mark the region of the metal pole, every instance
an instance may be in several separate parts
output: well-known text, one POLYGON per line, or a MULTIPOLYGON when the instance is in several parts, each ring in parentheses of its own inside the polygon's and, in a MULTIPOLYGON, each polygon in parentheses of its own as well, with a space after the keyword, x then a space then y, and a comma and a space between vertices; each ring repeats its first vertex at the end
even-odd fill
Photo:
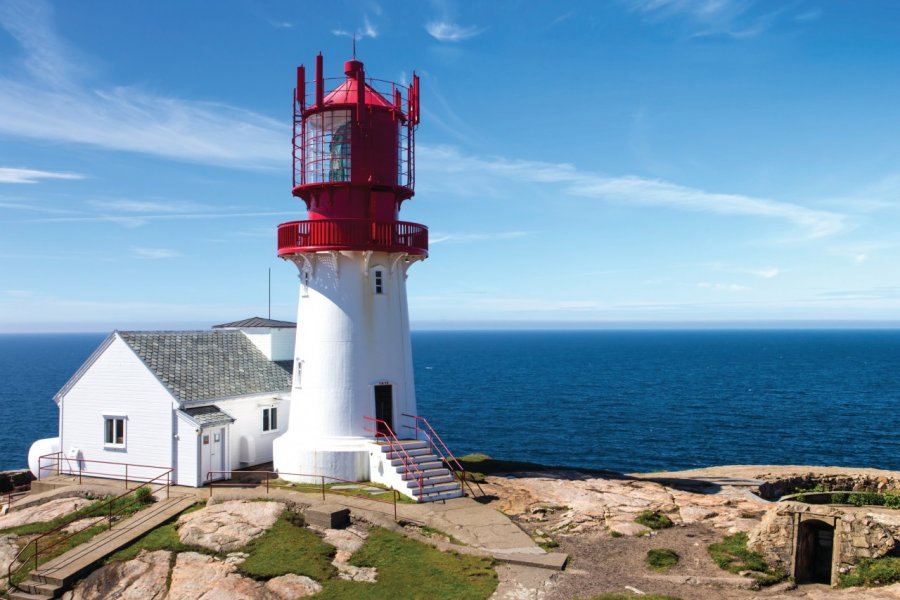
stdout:
POLYGON ((112 525, 112 502, 111 500, 108 504, 109 509, 108 512, 109 529, 111 529, 112 525))
POLYGON ((394 517, 396 523, 398 521, 397 514, 397 498, 398 492, 391 487, 393 503, 394 517))
POLYGON ((34 552, 35 564, 35 569, 37 569, 38 565, 38 554, 39 556, 38 547, 38 542, 36 538, 34 542, 35 548, 34 552))
POLYGON ((265 477, 266 484, 266 488, 267 496, 269 493, 269 474, 270 473, 266 472, 265 477))
POLYGON ((325 479, 324 475, 322 476, 321 477, 321 482, 322 498, 324 502, 325 500, 325 479))
POLYGON ((128 488, 128 463, 126 463, 125 466, 125 485, 126 491, 128 488))

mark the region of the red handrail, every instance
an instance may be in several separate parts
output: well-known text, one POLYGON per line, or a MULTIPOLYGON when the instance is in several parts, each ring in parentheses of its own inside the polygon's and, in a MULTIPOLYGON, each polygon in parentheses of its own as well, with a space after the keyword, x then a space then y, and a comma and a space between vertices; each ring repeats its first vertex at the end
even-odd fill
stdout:
POLYGON ((40 456, 38 460, 38 472, 36 476, 40 481, 42 471, 47 468, 52 468, 52 464, 48 467, 44 467, 43 463, 45 459, 56 462, 55 469, 57 475, 78 475, 80 485, 84 476, 94 476, 103 478, 123 479, 127 488, 129 481, 146 483, 159 477, 167 472, 171 473, 174 469, 163 466, 79 458, 64 457, 62 451, 40 456), (89 470, 81 467, 90 463, 98 465, 112 465, 123 468, 114 472, 97 470, 89 470), (128 469, 154 469, 162 472, 158 477, 150 478, 146 476, 136 475, 133 470, 130 474, 128 469), (65 471, 61 465, 64 460, 67 464, 65 471))
MULTIPOLYGON (((97 523, 88 523, 83 527, 73 530, 68 535, 57 540, 48 546, 42 546, 38 543, 43 539, 62 530, 78 520, 87 518, 83 515, 79 515, 66 520, 53 529, 40 535, 26 544, 7 566, 7 580, 11 586, 19 589, 17 585, 13 583, 13 575, 19 573, 27 564, 21 561, 17 568, 13 570, 13 565, 19 560, 29 547, 34 546, 34 569, 38 568, 40 554, 46 554, 49 550, 91 527, 97 523)), ((171 474, 174 469, 168 468, 160 475, 143 483, 139 487, 149 486, 152 495, 154 485, 159 486, 158 491, 165 487, 167 500, 169 496, 169 490, 171 483, 171 474), (165 483, 156 481, 165 477, 165 483)), ((113 512, 112 507, 116 501, 132 493, 133 489, 127 491, 91 509, 91 513, 98 509, 107 508, 105 516, 108 520, 108 527, 112 527, 113 516, 117 515, 125 509, 127 505, 113 512)), ((62 453, 56 453, 49 455, 39 456, 39 473, 41 459, 62 453)), ((109 461, 89 461, 110 464, 122 464, 109 461)), ((162 467, 150 467, 162 469, 162 467)), ((144 467, 150 466, 140 465, 144 467)))
MULTIPOLYGON (((473 496, 476 495, 465 475, 465 470, 427 420, 427 419, 421 416, 403 413, 402 416, 413 419, 415 426, 403 425, 409 429, 414 429, 416 432, 416 439, 419 439, 418 433, 420 429, 419 422, 423 423, 426 428, 421 428, 428 439, 429 444, 435 452, 460 481, 464 485, 469 489, 473 496), (458 470, 453 469, 451 462, 457 466, 458 470)), ((485 495, 479 484, 475 482, 479 489, 481 495, 485 495)))
POLYGON ((397 252, 406 252, 410 254, 428 256, 428 229, 423 225, 404 221, 388 222, 376 222, 366 219, 320 219, 282 223, 278 228, 278 256, 301 252, 327 250, 373 250, 397 252))
POLYGON ((399 441, 399 440, 392 430, 388 423, 383 420, 367 416, 363 416, 364 419, 376 423, 375 429, 363 428, 368 432, 375 433, 376 439, 380 437, 386 438, 387 442, 390 447, 390 451, 399 454, 407 473, 414 471, 418 485, 419 491, 419 496, 418 501, 421 501, 423 493, 423 487, 424 475, 399 441), (400 453, 395 450, 395 445, 399 447, 400 453))

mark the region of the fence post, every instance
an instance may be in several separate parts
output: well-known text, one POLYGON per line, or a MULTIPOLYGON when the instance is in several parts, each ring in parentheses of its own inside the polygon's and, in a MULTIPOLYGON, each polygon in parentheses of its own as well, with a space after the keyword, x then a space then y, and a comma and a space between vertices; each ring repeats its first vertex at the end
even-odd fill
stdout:
POLYGON ((36 538, 34 542, 35 548, 34 552, 35 562, 35 567, 33 568, 37 569, 38 565, 38 554, 39 556, 38 547, 38 541, 36 538))
POLYGON ((397 515, 397 499, 398 493, 392 486, 391 489, 393 502, 394 518, 395 522, 399 521, 398 520, 397 515))
POLYGON ((270 473, 268 472, 265 473, 266 488, 267 496, 269 493, 269 482, 270 476, 269 478, 270 473))
POLYGON ((325 500, 325 475, 321 476, 321 482, 322 498, 324 502, 325 500))
POLYGON ((167 479, 166 486, 166 497, 167 501, 169 498, 170 488, 171 468, 168 472, 167 470, 166 479, 167 479))
POLYGON ((125 466, 125 489, 128 490, 128 463, 126 463, 125 466))
POLYGON ((111 501, 107 503, 109 508, 108 513, 108 520, 109 524, 108 528, 111 529, 112 525, 112 501, 111 501))

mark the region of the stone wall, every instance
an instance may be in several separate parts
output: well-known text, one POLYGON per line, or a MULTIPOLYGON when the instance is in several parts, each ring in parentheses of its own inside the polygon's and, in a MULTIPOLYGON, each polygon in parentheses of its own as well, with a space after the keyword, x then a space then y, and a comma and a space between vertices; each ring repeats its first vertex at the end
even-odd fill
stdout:
POLYGON ((796 502, 783 502, 777 504, 766 513, 757 528, 750 532, 748 548, 763 555, 769 563, 793 574, 793 554, 796 543, 796 531, 801 520, 818 519, 830 524, 835 523, 835 536, 834 541, 838 554, 835 561, 836 570, 833 574, 833 583, 837 581, 838 574, 849 572, 861 558, 880 558, 900 548, 900 512, 881 509, 812 505, 796 502))
POLYGON ((884 476, 858 475, 831 475, 811 473, 784 476, 783 477, 761 484, 758 492, 761 497, 768 500, 776 500, 785 495, 793 493, 797 490, 809 490, 819 486, 823 486, 832 491, 844 491, 893 492, 900 491, 900 479, 884 476))

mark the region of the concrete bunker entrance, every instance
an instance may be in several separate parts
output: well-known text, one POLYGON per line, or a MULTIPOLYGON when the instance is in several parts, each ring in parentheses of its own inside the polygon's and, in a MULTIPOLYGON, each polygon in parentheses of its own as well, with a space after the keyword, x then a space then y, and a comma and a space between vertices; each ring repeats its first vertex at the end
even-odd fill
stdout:
POLYGON ((834 525, 815 519, 801 521, 797 530, 794 578, 798 584, 821 583, 830 584, 832 580, 832 573, 834 549, 834 539, 835 529, 834 525))

